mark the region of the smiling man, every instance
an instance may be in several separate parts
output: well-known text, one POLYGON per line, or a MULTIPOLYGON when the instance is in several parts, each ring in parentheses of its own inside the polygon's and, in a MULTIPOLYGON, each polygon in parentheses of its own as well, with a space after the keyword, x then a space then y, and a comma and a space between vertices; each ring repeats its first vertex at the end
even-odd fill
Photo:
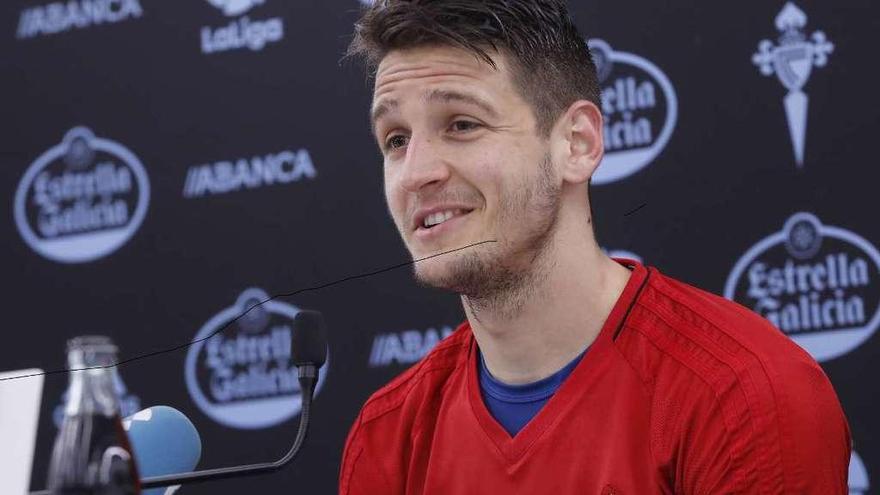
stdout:
POLYGON ((375 80, 371 115, 373 131, 384 158, 385 195, 391 215, 414 260, 415 278, 422 284, 459 293, 468 319, 423 360, 368 399, 349 435, 340 474, 340 494, 356 494, 668 494, 786 493, 845 494, 850 445, 848 425, 830 383, 816 362, 769 323, 739 305, 677 281, 635 261, 607 258, 595 242, 588 184, 603 155, 602 118, 595 67, 561 0, 378 1, 362 15, 349 54, 364 57, 375 80))

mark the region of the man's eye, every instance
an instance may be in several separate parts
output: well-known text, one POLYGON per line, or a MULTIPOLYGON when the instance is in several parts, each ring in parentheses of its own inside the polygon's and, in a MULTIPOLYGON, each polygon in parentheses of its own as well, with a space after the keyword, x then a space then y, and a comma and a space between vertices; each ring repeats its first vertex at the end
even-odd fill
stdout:
POLYGON ((391 150, 397 149, 406 145, 407 141, 406 136, 398 134, 392 136, 387 139, 385 145, 386 149, 391 150))
POLYGON ((452 123, 450 127, 452 131, 457 132, 464 132, 475 129, 481 125, 473 121, 461 120, 457 120, 452 123))

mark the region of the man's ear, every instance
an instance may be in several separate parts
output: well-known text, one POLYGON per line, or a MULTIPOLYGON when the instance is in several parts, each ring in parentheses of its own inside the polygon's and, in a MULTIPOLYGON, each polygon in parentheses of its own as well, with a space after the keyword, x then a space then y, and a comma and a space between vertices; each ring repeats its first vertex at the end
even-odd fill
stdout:
POLYGON ((558 145, 555 151, 561 154, 559 162, 563 164, 562 174, 565 181, 573 183, 583 183, 590 179, 600 162, 604 152, 603 129, 603 117, 598 107, 592 102, 585 100, 579 100, 571 104, 559 120, 554 131, 562 139, 557 139, 558 145))

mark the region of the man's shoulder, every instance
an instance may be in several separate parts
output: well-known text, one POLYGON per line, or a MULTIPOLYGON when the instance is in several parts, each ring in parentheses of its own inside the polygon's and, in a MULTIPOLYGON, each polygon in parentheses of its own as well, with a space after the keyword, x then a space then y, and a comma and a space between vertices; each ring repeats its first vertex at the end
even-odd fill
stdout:
POLYGON ((687 406, 708 412, 711 408, 719 408, 748 422, 771 416, 757 411, 772 411, 776 414, 807 409, 818 400, 828 405, 832 409, 840 407, 830 382, 820 366, 808 353, 764 318, 739 304, 665 275, 652 268, 644 286, 614 342, 615 346, 642 383, 650 397, 661 398, 675 408, 687 406))
POLYGON ((436 418, 449 390, 454 390, 449 385, 456 377, 460 380, 464 374, 472 340, 470 326, 463 322, 453 333, 442 340, 420 361, 371 395, 362 408, 348 435, 340 475, 340 493, 346 493, 356 470, 361 469, 357 483, 363 491, 358 493, 401 493, 403 488, 399 487, 401 468, 399 463, 406 457, 405 453, 420 430, 421 425, 429 424, 436 418), (369 460, 358 463, 360 458, 369 460))
POLYGON ((822 393, 836 400, 827 378, 818 363, 803 349, 764 318, 739 304, 665 275, 651 267, 648 278, 615 339, 614 345, 644 385, 649 395, 661 394, 673 401, 686 397, 693 397, 697 391, 703 391, 706 398, 739 400, 746 398, 759 408, 796 408, 807 404, 796 404, 794 399, 803 395, 792 394, 805 383, 823 383, 822 393))
POLYGON ((690 359, 699 357, 729 364, 733 363, 763 365, 770 361, 780 364, 790 364, 794 362, 810 366, 818 366, 809 354, 764 318, 740 304, 663 274, 653 268, 625 326, 631 326, 634 331, 658 348, 674 354, 687 365, 690 359))
POLYGON ((360 418, 361 423, 368 423, 377 418, 404 407, 407 402, 420 403, 419 398, 428 395, 435 395, 443 389, 451 376, 465 367, 472 338, 470 328, 465 321, 452 334, 442 340, 421 360, 372 394, 361 409, 360 418))
MULTIPOLYGON (((613 344, 642 385, 650 402, 654 453, 660 463, 677 461, 692 467, 692 471, 712 470, 718 459, 726 459, 718 473, 740 478, 736 492, 755 492, 757 486, 785 486, 783 491, 803 493, 804 484, 813 479, 821 487, 839 486, 838 473, 844 472, 849 453, 849 433, 845 417, 830 381, 812 357, 767 320, 739 304, 664 275, 652 268, 613 344), (804 474, 804 465, 815 471, 804 474)), ((695 477, 695 486, 704 486, 695 477)))

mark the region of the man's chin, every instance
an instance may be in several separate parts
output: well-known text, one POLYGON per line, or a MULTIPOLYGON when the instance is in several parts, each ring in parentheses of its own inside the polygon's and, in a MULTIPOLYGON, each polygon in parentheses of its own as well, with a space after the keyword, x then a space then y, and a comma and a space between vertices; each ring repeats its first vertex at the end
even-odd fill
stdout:
POLYGON ((442 290, 446 290, 460 294, 472 294, 480 291, 487 273, 487 269, 477 256, 460 253, 450 253, 439 257, 427 259, 416 263, 414 270, 415 279, 420 285, 442 290))
POLYGON ((450 265, 443 260, 439 260, 433 258, 420 261, 414 265, 414 276, 417 283, 423 286, 438 289, 449 289, 449 283, 450 265))

